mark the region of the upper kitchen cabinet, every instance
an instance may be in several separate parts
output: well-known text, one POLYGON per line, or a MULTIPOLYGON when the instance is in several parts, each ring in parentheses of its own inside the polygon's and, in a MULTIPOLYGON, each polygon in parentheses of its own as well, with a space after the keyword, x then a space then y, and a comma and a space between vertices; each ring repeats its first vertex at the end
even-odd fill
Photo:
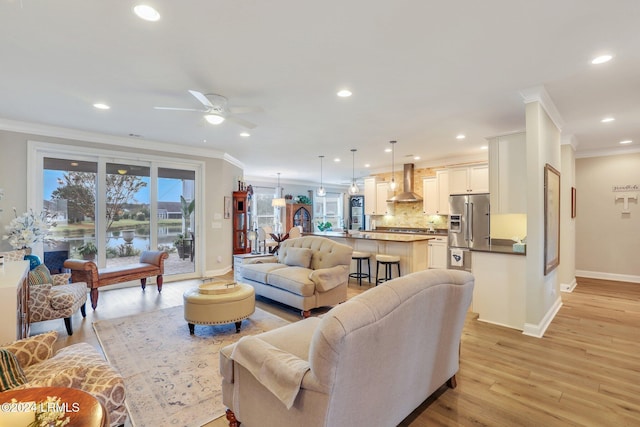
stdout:
POLYGON ((489 176, 490 200, 492 213, 526 213, 526 187, 527 183, 526 168, 526 133, 521 132, 496 137, 489 139, 489 176))
POLYGON ((390 204, 386 201, 393 196, 389 192, 389 182, 378 182, 376 185, 376 210, 374 215, 386 215, 391 214, 390 208, 390 204))
POLYGON ((365 211, 365 215, 375 215, 376 209, 376 194, 377 190, 376 185, 377 181, 375 177, 364 178, 364 189, 365 211))
POLYGON ((430 215, 448 215, 449 211, 449 174, 447 170, 436 171, 436 177, 432 177, 423 179, 423 213, 430 215))
POLYGON ((391 203, 387 203, 387 200, 391 197, 389 193, 389 182, 378 181, 373 177, 365 178, 364 185, 365 215, 385 215, 390 214, 390 207, 391 203))
POLYGON ((489 193, 489 173, 487 164, 464 167, 461 167, 449 169, 449 194, 460 194, 483 193, 489 193))

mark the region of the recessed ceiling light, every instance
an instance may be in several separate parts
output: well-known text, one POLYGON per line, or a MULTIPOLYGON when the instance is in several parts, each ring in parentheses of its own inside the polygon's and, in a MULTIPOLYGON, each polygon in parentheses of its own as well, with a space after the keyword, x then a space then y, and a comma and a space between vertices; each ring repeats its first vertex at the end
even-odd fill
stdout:
POLYGON ((628 144, 632 143, 632 140, 624 140, 619 142, 621 143, 619 144, 628 144))
POLYGON ((352 92, 346 89, 344 89, 337 92, 337 96, 342 97, 350 97, 352 94, 352 92))
POLYGON ((339 162, 342 160, 339 158, 334 158, 334 162, 339 162))
POLYGON ((420 156, 414 156, 413 159, 416 160, 420 160, 420 156))
POLYGON ((93 104, 93 106, 98 109, 106 110, 110 109, 110 106, 106 105, 108 104, 100 103, 97 103, 93 104))
POLYGON ((133 8, 135 14, 142 19, 154 22, 160 20, 160 15, 153 7, 146 5, 138 5, 133 8))
POLYGON ((612 55, 605 54, 607 55, 603 55, 595 57, 591 62, 592 64, 596 65, 605 63, 611 60, 612 59, 612 55))
POLYGON ((458 134, 456 137, 456 139, 461 140, 465 139, 467 137, 463 134, 458 134))
POLYGON ((607 123, 615 121, 615 118, 613 117, 606 117, 601 120, 602 123, 607 123))
POLYGON ((384 152, 385 151, 387 153, 393 152, 392 151, 392 149, 390 148, 385 148, 384 152))
POLYGON ((483 150, 487 150, 488 148, 488 146, 481 146, 480 149, 483 150))
POLYGON ((250 133, 246 132, 241 132, 240 135, 242 137, 249 137, 250 135, 250 133))
POLYGON ((367 162, 364 166, 365 168, 369 168, 370 166, 369 162, 368 164, 367 162))

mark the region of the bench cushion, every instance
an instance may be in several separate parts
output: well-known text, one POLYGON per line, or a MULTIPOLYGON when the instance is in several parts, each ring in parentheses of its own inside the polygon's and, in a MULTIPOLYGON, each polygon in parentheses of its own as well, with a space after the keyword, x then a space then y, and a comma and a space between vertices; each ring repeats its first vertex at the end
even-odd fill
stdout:
POLYGON ((158 271, 158 267, 154 265, 150 264, 142 263, 136 263, 134 264, 129 264, 125 266, 116 266, 99 269, 99 274, 100 280, 107 280, 133 274, 140 274, 151 273, 148 275, 153 275, 153 272, 158 271))

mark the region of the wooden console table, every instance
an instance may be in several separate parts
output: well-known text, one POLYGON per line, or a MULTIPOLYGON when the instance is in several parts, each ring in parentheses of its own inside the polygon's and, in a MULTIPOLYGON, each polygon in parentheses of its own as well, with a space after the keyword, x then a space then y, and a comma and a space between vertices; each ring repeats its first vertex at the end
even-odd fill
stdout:
POLYGON ((59 387, 37 387, 17 390, 11 390, 0 393, 0 425, 18 425, 14 423, 10 424, 3 424, 3 421, 12 422, 11 418, 18 416, 29 416, 25 413, 8 413, 11 409, 11 399, 14 398, 19 402, 39 402, 46 401, 47 396, 58 397, 61 401, 61 406, 66 407, 66 414, 70 419, 69 426, 98 427, 109 427, 109 421, 108 414, 103 406, 93 395, 78 389, 59 387))

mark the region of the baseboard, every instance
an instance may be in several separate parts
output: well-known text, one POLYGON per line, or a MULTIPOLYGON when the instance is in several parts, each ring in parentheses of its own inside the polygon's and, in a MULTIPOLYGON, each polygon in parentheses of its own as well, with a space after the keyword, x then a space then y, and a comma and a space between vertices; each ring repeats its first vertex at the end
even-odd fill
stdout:
POLYGON ((568 292, 568 293, 572 292, 575 288, 577 284, 575 277, 574 277, 571 283, 567 284, 561 283, 560 286, 560 291, 563 292, 568 292))
POLYGON ((562 301, 560 297, 558 297, 552 307, 548 311, 539 324, 533 324, 525 323, 523 333, 525 335, 532 336, 538 338, 542 338, 546 330, 561 307, 562 305, 562 301))
POLYGON ((640 276, 601 272, 597 272, 581 270, 576 270, 576 276, 579 277, 607 280, 616 281, 636 283, 640 283, 640 276))

